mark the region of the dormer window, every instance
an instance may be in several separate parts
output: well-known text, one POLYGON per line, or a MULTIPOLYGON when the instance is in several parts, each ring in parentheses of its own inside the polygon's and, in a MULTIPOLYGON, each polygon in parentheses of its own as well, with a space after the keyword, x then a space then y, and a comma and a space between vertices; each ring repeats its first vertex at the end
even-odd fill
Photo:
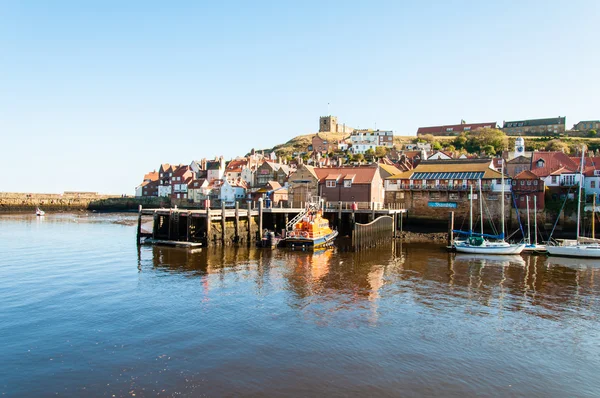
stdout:
POLYGON ((545 163, 543 159, 539 159, 536 163, 536 166, 539 168, 545 167, 544 166, 545 163))
POLYGON ((327 180, 326 183, 326 187, 331 188, 337 187, 336 186, 336 181, 334 180, 327 180))

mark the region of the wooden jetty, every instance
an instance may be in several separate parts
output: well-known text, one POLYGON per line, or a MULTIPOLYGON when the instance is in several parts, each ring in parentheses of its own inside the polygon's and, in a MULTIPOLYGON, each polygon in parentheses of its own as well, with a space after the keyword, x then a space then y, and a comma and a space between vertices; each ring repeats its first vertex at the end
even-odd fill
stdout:
MULTIPOLYGON (((185 247, 209 247, 215 245, 248 244, 261 239, 265 229, 282 231, 290 219, 302 212, 304 208, 279 207, 265 208, 263 201, 249 202, 242 208, 237 201, 234 208, 191 209, 177 208, 145 209, 139 206, 137 237, 138 244, 147 243, 185 247), (143 231, 143 225, 152 223, 151 231, 143 231)), ((370 222, 382 216, 390 217, 394 226, 402 228, 402 217, 406 209, 378 206, 374 203, 351 204, 340 202, 323 202, 323 214, 338 231, 345 231, 349 234, 353 234, 355 222, 362 221, 370 222)))

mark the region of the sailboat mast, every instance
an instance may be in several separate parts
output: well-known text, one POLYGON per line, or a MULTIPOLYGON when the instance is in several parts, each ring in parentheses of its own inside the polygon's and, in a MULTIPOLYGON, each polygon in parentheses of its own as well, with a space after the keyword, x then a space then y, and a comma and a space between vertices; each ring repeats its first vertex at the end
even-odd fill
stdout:
POLYGON ((578 186, 577 209, 577 222, 576 239, 579 240, 580 234, 580 227, 581 205, 581 192, 583 177, 583 173, 585 149, 585 145, 582 145, 581 163, 580 172, 580 176, 578 186))
POLYGON ((537 195, 534 195, 533 199, 534 201, 534 240, 536 247, 537 245, 537 195))
POLYGON ((527 244, 531 244, 531 237, 530 222, 529 203, 529 196, 526 197, 527 209, 527 244))
POLYGON ((501 216, 501 235, 503 240, 504 240, 505 232, 505 219, 504 212, 505 214, 504 203, 505 198, 504 195, 505 190, 504 181, 504 159, 502 159, 501 162, 501 216))
POLYGON ((484 232, 483 209, 483 203, 482 192, 481 179, 478 181, 479 185, 479 193, 480 213, 480 222, 481 226, 480 227, 482 236, 484 232))
POLYGON ((470 209, 469 228, 469 235, 471 235, 473 228, 473 187, 471 183, 470 188, 470 209))
POLYGON ((592 231, 592 238, 595 239, 595 217, 596 199, 596 193, 593 194, 592 214, 592 227, 591 225, 592 231))

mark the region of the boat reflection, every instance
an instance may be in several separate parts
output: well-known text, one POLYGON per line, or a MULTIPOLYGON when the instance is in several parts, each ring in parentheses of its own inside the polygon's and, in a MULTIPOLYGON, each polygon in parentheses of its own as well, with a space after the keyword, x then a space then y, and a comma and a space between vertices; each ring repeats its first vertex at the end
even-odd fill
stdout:
POLYGON ((600 260, 596 259, 575 258, 550 256, 547 260, 548 266, 559 266, 575 268, 596 268, 600 269, 600 260))
POLYGON ((461 262, 476 263, 484 266, 488 265, 501 266, 507 266, 512 265, 525 266, 526 263, 522 256, 518 255, 495 255, 473 254, 465 254, 459 253, 455 255, 455 262, 461 262))

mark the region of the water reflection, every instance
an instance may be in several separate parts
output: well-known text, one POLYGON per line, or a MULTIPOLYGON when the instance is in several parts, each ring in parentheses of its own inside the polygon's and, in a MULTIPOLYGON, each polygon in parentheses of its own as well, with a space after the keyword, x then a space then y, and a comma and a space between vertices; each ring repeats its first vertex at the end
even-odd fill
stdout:
POLYGON ((573 316, 586 316, 585 312, 579 313, 571 311, 582 304, 581 296, 590 297, 596 294, 596 262, 576 259, 548 258, 541 256, 491 256, 447 253, 438 248, 422 245, 398 245, 357 253, 331 249, 314 252, 302 252, 283 250, 264 250, 246 247, 218 247, 193 251, 175 248, 151 247, 150 252, 153 271, 203 277, 208 290, 216 282, 206 275, 216 275, 220 281, 233 272, 236 278, 252 279, 256 295, 280 289, 287 291, 286 302, 291 308, 307 311, 320 319, 331 317, 338 313, 367 311, 367 318, 371 323, 379 319, 379 300, 409 293, 414 301, 433 310, 463 307, 469 313, 501 316, 506 311, 522 311, 542 317, 557 317, 562 310, 573 316))

